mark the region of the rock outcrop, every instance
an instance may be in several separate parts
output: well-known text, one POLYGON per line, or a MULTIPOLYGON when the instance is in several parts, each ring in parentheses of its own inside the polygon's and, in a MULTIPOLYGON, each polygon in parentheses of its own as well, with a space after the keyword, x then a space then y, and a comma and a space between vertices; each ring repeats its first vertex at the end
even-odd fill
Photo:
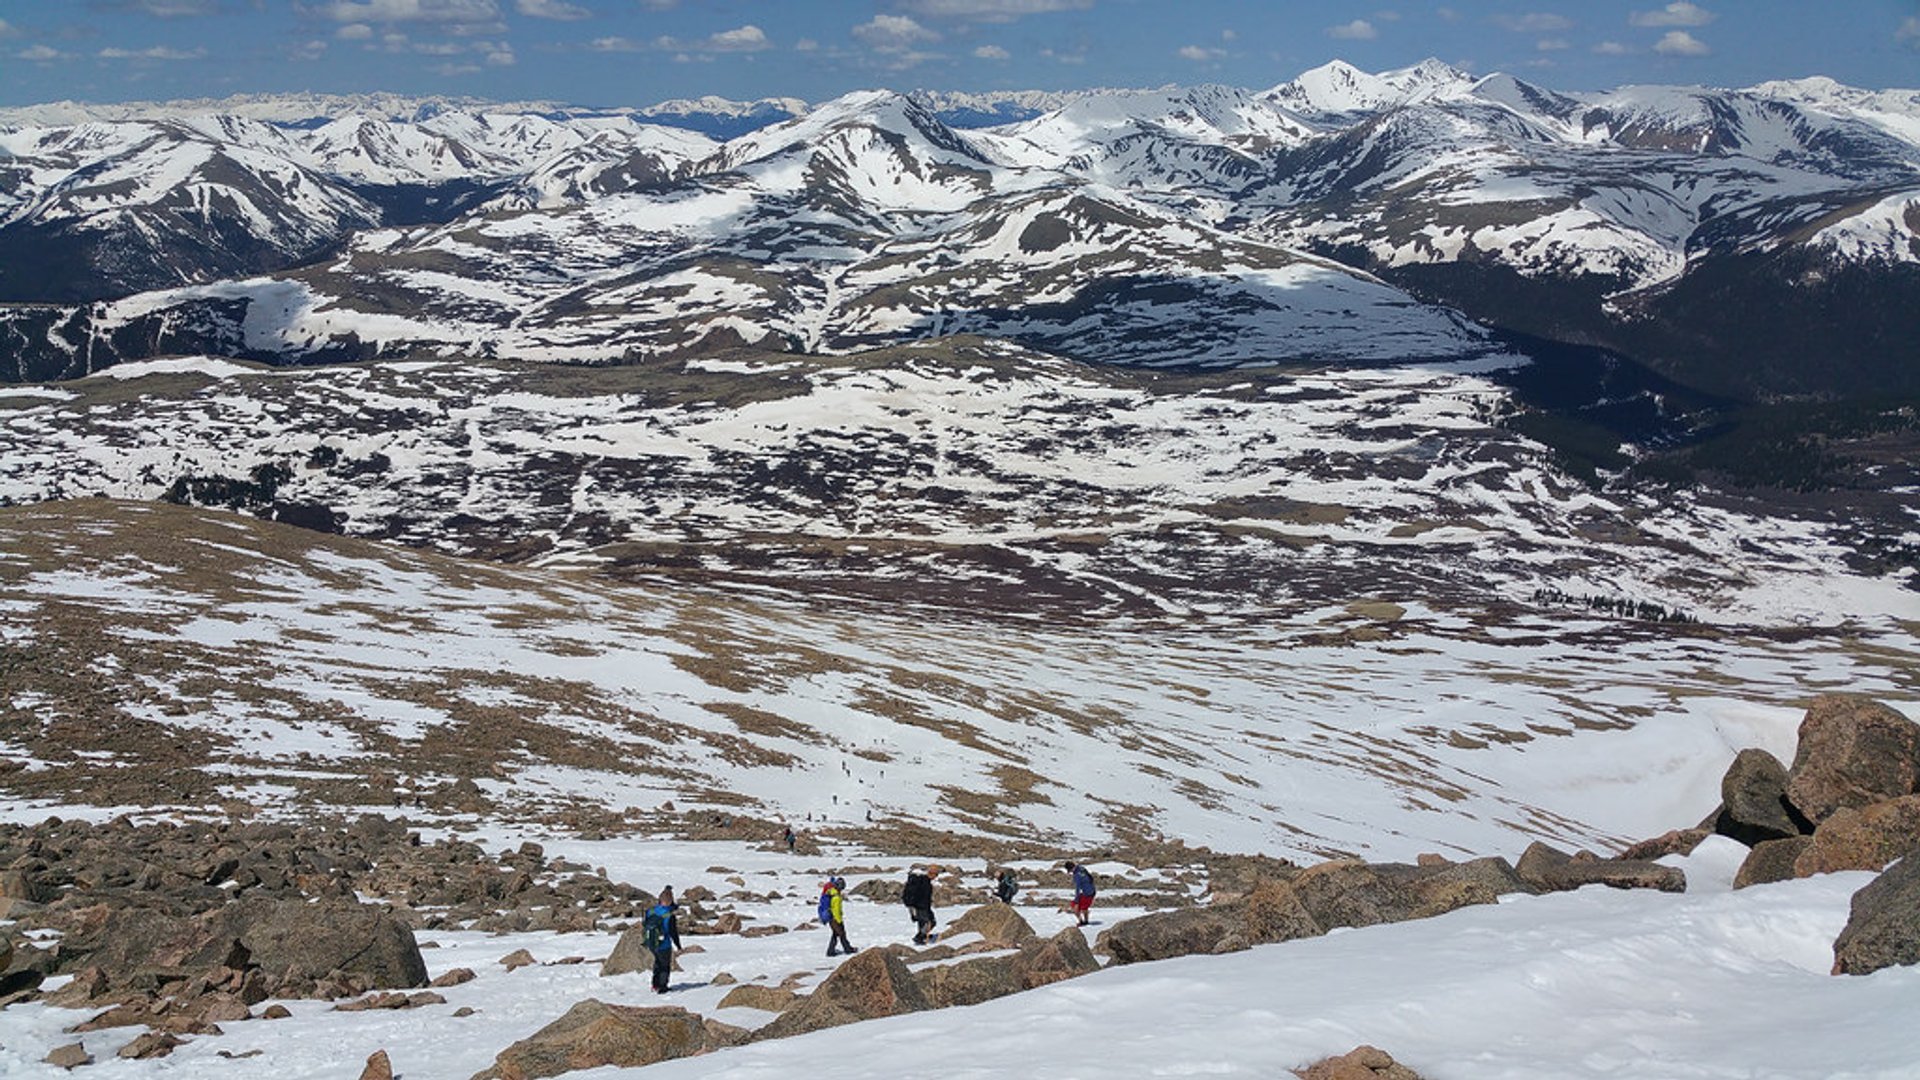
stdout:
POLYGON ((1324 1059, 1294 1073, 1303 1080, 1422 1080, 1418 1073, 1398 1063, 1384 1051, 1369 1045, 1363 1045, 1344 1055, 1324 1059))
POLYGON ((1907 856, 1854 895, 1851 902, 1849 920, 1834 943, 1834 974, 1866 974, 1891 966, 1920 964, 1920 856, 1907 856))
POLYGON ((701 1018, 675 1006, 650 1008, 614 1005, 591 999, 579 1003, 554 1022, 500 1052, 493 1066, 475 1075, 474 1080, 529 1080, 603 1066, 633 1068, 699 1053, 709 1048, 709 1034, 701 1018))
POLYGON ((1920 726, 1890 707, 1861 695, 1830 694, 1821 696, 1809 708, 1798 730, 1799 739, 1787 789, 1788 799, 1801 815, 1817 827, 1841 808, 1858 808, 1920 792, 1920 726))
POLYGON ((829 1028, 856 1021, 919 1011, 932 1006, 909 968, 896 954, 880 948, 860 951, 841 963, 816 990, 795 1002, 781 1016, 755 1034, 756 1039, 776 1038, 829 1028))

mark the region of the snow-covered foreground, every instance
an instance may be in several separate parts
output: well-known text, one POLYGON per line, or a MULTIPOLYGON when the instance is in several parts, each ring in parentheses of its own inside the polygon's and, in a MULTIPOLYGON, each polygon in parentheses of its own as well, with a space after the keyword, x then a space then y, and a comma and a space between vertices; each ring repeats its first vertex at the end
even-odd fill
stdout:
MULTIPOLYGON (((1364 1042, 1383 1047, 1430 1080, 1538 1080, 1542 1078, 1913 1078, 1920 1068, 1909 1026, 1920 970, 1893 968, 1865 977, 1831 977, 1831 941, 1845 923, 1848 900, 1872 875, 1847 873, 1729 892, 1739 845, 1717 838, 1684 860, 1692 891, 1682 896, 1591 887, 1576 893, 1514 899, 1426 920, 1349 931, 1237 953, 1116 968, 975 1007, 911 1014, 649 1067, 647 1077, 744 1079, 832 1074, 842 1080, 1001 1077, 1274 1076, 1364 1042)), ((137 1063, 112 1057, 134 1032, 62 1033, 89 1014, 32 1004, 0 1010, 0 1075, 64 1076, 40 1058, 79 1037, 101 1062, 88 1076, 352 1078, 371 1053, 384 1048, 409 1080, 462 1080, 489 1065, 497 1052, 590 997, 618 1004, 675 1004, 728 1023, 755 1028, 773 1014, 716 1005, 730 987, 712 983, 718 973, 771 983, 805 972, 804 989, 827 972, 823 934, 814 930, 764 938, 700 937, 666 1000, 650 994, 645 974, 598 976, 613 935, 423 933, 432 974, 468 966, 478 978, 443 991, 447 1003, 398 1012, 335 1013, 325 1002, 291 1002, 292 1019, 225 1024, 227 1034, 197 1038, 165 1059, 137 1063), (524 947, 540 964, 508 972, 497 960, 524 947)), ((709 868, 724 865, 752 889, 787 897, 741 911, 793 925, 808 921, 816 878, 832 862, 752 851, 728 844, 549 841, 549 852, 595 862, 643 887, 718 881, 709 868)), ((857 946, 905 940, 910 929, 898 907, 852 900, 848 923, 857 946)), ((1045 934, 1069 923, 1041 895, 1021 897, 1027 917, 1045 934)), ((522 835, 494 830, 489 843, 509 847, 522 835)), ((632 1073, 608 1068, 578 1073, 584 1080, 632 1073)), ((1095 909, 1103 926, 1134 912, 1095 909)))

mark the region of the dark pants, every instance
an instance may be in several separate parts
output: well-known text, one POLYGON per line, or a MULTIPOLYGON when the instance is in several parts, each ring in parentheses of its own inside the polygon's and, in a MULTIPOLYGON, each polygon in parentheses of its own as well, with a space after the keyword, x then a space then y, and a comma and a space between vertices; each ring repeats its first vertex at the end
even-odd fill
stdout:
POLYGON ((672 965, 672 948, 666 948, 655 952, 652 974, 652 985, 655 992, 663 993, 668 992, 672 965))
POLYGON ((827 955, 832 956, 837 955, 843 948, 845 952, 851 953, 855 951, 848 940, 843 922, 829 922, 831 934, 827 955))
POLYGON ((911 916, 917 927, 917 933, 915 939, 915 944, 925 944, 936 923, 934 914, 930 905, 910 907, 911 916))

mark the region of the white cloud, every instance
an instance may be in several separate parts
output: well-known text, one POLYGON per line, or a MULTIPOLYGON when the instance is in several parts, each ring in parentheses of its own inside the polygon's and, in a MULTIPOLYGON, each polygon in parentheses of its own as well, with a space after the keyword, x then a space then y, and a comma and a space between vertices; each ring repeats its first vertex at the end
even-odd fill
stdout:
POLYGON ((1920 50, 1920 17, 1907 17, 1895 33, 1895 41, 1913 49, 1920 50))
POLYGON ((1688 56, 1698 56, 1707 55, 1710 51, 1708 46, 1682 29, 1667 32, 1654 46, 1654 51, 1665 55, 1688 56))
POLYGON ((1225 54, 1223 50, 1204 47, 1196 45, 1188 45, 1178 49, 1178 55, 1184 59, 1196 62, 1205 62, 1213 60, 1225 54))
POLYGON ((1063 64, 1082 65, 1088 61, 1085 51, 1063 52, 1048 48, 1042 50, 1040 55, 1044 58, 1063 64))
POLYGON ((0 19, 0 39, 13 37, 18 35, 19 31, 8 23, 5 19, 0 19))
POLYGON ((703 39, 690 41, 664 35, 647 42, 619 36, 608 36, 595 39, 588 44, 589 50, 603 52, 633 52, 654 51, 689 55, 675 58, 677 62, 687 62, 693 58, 692 54, 756 52, 771 48, 772 44, 761 29, 753 25, 747 25, 736 29, 720 32, 703 39))
POLYGON ((1521 33, 1536 34, 1557 32, 1571 29, 1574 25, 1573 21, 1561 15, 1553 13, 1527 13, 1518 15, 1501 15, 1494 18, 1496 24, 1510 31, 1521 33))
POLYGON ((362 23, 354 23, 340 27, 335 34, 336 38, 347 41, 361 41, 370 40, 374 33, 370 25, 362 23))
POLYGON ((724 31, 711 35, 707 40, 707 44, 713 51, 732 52, 761 51, 771 47, 771 43, 763 31, 755 25, 749 24, 736 29, 724 31))
POLYGON ((1535 47, 1538 52, 1567 50, 1571 46, 1567 40, 1560 38, 1551 38, 1537 41, 1535 47))
POLYGON ((444 23, 468 25, 495 22, 499 17, 500 11, 496 0, 330 0, 315 9, 325 17, 341 23, 444 23))
POLYGON ((1238 34, 1236 30, 1230 28, 1222 30, 1221 35, 1221 39, 1225 42, 1231 43, 1237 40, 1238 34))
POLYGON ((1592 47, 1591 51, 1596 54, 1603 55, 1627 55, 1631 50, 1624 44, 1615 41, 1607 40, 1599 43, 1592 47))
POLYGON ((521 14, 531 17, 567 21, 573 21, 589 18, 592 14, 589 10, 563 0, 516 0, 516 10, 521 14))
POLYGON ((1435 14, 1443 21, 1451 23, 1460 21, 1462 15, 1456 10, 1450 7, 1442 7, 1435 9, 1435 14))
POLYGON ((1006 61, 1010 59, 1010 53, 1005 49, 996 45, 982 45, 973 50, 973 56, 979 59, 995 61, 1006 61))
POLYGON ((59 51, 43 44, 37 44, 24 49, 14 55, 22 61, 45 62, 61 59, 66 55, 59 51))
POLYGON ((216 14, 218 10, 218 0, 138 0, 134 5, 138 10, 157 17, 165 18, 206 16, 216 14))
POLYGON ((993 22, 1004 22, 1028 15, 1073 10, 1085 10, 1094 7, 1094 0, 906 0, 900 7, 913 13, 932 18, 968 19, 993 22))
POLYGON ((921 25, 910 17, 880 14, 870 22, 853 28, 852 33, 859 40, 878 51, 888 53, 904 52, 919 43, 940 40, 941 35, 921 25))
POLYGON ((811 52, 818 51, 820 47, 819 42, 810 38, 803 38, 796 41, 794 47, 795 51, 802 52, 811 52))
POLYGON ((329 47, 329 43, 321 39, 314 39, 291 47, 288 51, 289 58, 296 61, 305 62, 317 61, 324 57, 329 47))
POLYGON ((112 47, 102 49, 96 55, 103 59, 120 59, 174 61, 188 61, 206 58, 207 50, 202 48, 184 51, 164 46, 155 46, 141 50, 134 50, 112 47))
POLYGON ((1701 27, 1713 22, 1717 15, 1686 0, 1677 0, 1658 11, 1630 13, 1629 21, 1631 25, 1646 27, 1701 27))
POLYGON ((1356 19, 1351 22, 1327 28, 1326 34, 1331 37, 1342 40, 1371 40, 1378 37, 1378 32, 1371 23, 1363 19, 1356 19))

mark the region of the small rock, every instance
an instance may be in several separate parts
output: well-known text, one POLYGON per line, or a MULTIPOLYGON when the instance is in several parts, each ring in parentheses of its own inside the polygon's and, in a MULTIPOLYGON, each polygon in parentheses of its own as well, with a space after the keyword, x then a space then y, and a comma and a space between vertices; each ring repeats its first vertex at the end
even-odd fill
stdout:
POLYGON ((1325 1059, 1294 1073, 1304 1080, 1421 1080, 1418 1074, 1395 1061, 1388 1053, 1371 1046, 1363 1045, 1345 1055, 1325 1059))
POLYGON ((168 1032, 160 1031, 150 1031, 137 1037, 119 1050, 117 1056, 124 1059, 145 1060, 167 1056, 176 1048, 186 1041, 168 1032))
POLYGON ((500 959, 498 963, 506 967, 509 972, 525 966, 533 966, 536 962, 529 951, 523 948, 512 953, 500 959))
POLYGON ((273 1020, 290 1018, 292 1014, 284 1005, 274 1004, 265 1008, 261 1014, 262 1019, 273 1020))
POLYGON ((42 1061, 46 1063, 69 1070, 77 1067, 95 1064, 95 1060, 80 1041, 51 1050, 42 1061))
POLYGON ((368 1059, 358 1080, 395 1080, 389 1057, 386 1051, 382 1049, 375 1051, 368 1059))
POLYGON ((453 969, 433 979, 429 985, 435 988, 444 988, 463 984, 474 979, 477 975, 471 969, 462 967, 453 969))

